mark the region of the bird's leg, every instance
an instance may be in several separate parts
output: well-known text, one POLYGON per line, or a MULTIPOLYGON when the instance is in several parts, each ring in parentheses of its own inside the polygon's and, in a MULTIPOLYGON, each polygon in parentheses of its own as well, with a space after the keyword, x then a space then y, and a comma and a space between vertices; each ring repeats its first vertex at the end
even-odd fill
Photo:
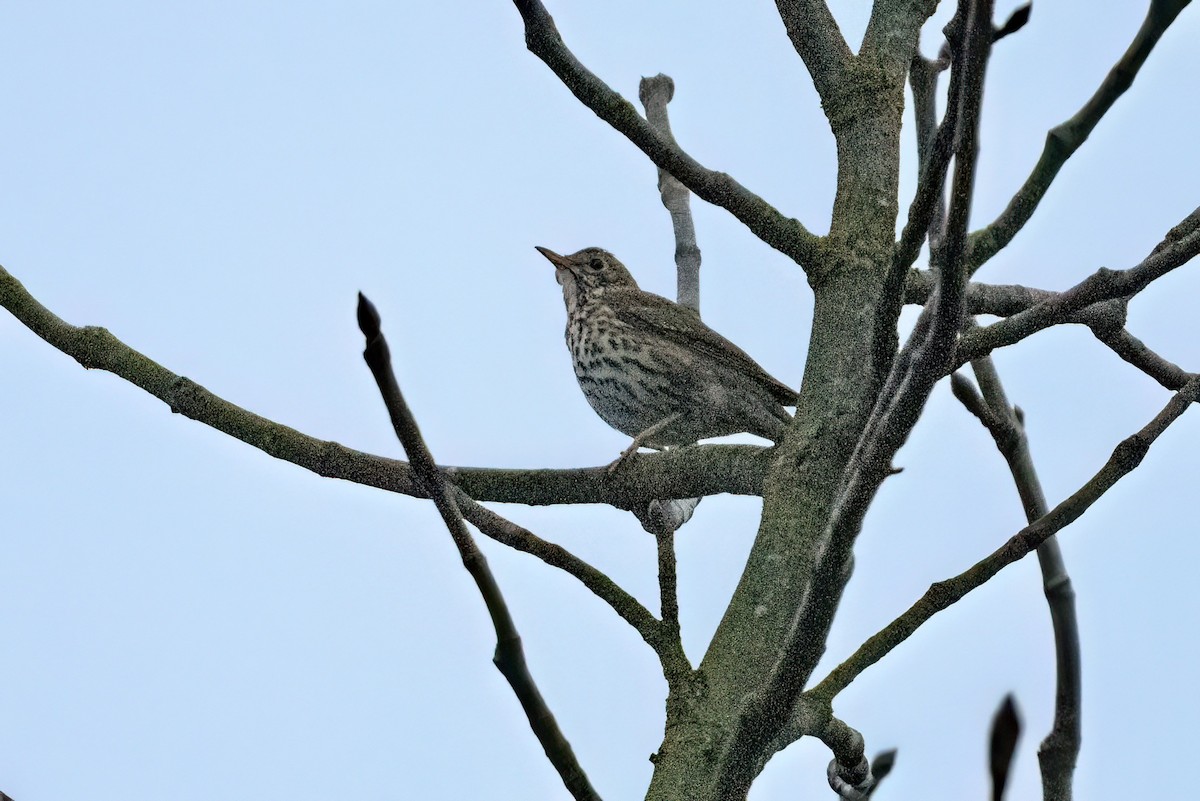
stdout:
POLYGON ((607 471, 611 474, 621 467, 642 445, 645 441, 661 431, 668 426, 677 421, 683 416, 683 412, 676 412, 655 423, 636 435, 630 445, 608 466, 607 471))

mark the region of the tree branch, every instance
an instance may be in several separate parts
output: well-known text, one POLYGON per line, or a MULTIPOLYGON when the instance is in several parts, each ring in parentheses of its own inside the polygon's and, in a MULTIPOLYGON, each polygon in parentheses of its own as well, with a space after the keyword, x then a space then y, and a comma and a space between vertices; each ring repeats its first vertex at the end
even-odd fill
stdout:
POLYGON ((696 445, 654 453, 642 453, 622 466, 621 470, 608 473, 607 466, 563 469, 522 469, 459 467, 442 468, 450 478, 477 500, 534 505, 600 503, 631 511, 643 510, 649 499, 699 497, 718 494, 761 495, 763 480, 775 449, 751 445, 696 445))
MULTIPOLYGON (((966 312, 970 315, 987 315, 1006 317, 1025 311, 1039 304, 1057 297, 1059 292, 1021 285, 990 284, 975 281, 968 283, 966 290, 966 312)), ((1066 322, 1088 325, 1099 324, 1124 324, 1124 302, 1112 301, 1102 306, 1090 306, 1071 316, 1066 322)), ((935 283, 934 273, 929 270, 908 270, 904 292, 904 303, 911 305, 924 305, 932 296, 935 283)))
POLYGON ((366 339, 364 357, 378 385, 396 433, 414 468, 417 478, 431 497, 486 605, 496 633, 497 641, 493 662, 509 683, 527 715, 530 726, 573 798, 579 801, 600 801, 529 672, 519 635, 498 585, 486 561, 467 528, 449 487, 438 469, 399 387, 392 368, 388 346, 380 330, 380 318, 374 306, 360 292, 358 311, 359 325, 366 339))
POLYGON ((957 124, 958 105, 950 105, 940 126, 934 126, 937 65, 916 54, 908 72, 917 120, 918 147, 921 166, 920 177, 900 239, 897 243, 889 278, 890 285, 898 287, 919 254, 925 238, 929 233, 933 249, 939 244, 933 234, 944 215, 944 187, 950 161, 954 153, 954 136, 957 124))
MULTIPOLYGON (((167 370, 98 327, 71 327, 36 301, 12 275, 0 267, 0 304, 47 342, 88 368, 103 369, 132 383, 168 404, 173 411, 205 424, 278 458, 322 475, 417 497, 429 497, 429 492, 411 464, 350 449, 336 443, 319 440, 252 413, 213 394, 188 379, 167 370)), ((700 452, 709 448, 682 449, 644 456, 611 478, 604 467, 575 470, 534 470, 514 471, 473 468, 437 468, 453 486, 449 490, 465 519, 494 540, 529 554, 574 576, 636 629, 667 666, 677 669, 682 651, 672 646, 663 625, 632 597, 599 571, 557 545, 544 540, 477 503, 467 494, 478 488, 499 500, 546 502, 603 502, 626 508, 645 508, 647 503, 637 483, 669 493, 675 480, 658 481, 646 464, 663 460, 664 473, 686 475, 692 470, 711 473, 722 468, 700 452), (569 496, 589 500, 552 501, 556 486, 569 496)), ((763 449, 744 446, 712 446, 737 449, 726 454, 746 472, 761 474, 766 468, 753 466, 763 449)))
POLYGON ((1178 390, 1196 375, 1186 371, 1153 351, 1140 340, 1123 328, 1113 329, 1092 328, 1095 337, 1124 360, 1155 380, 1167 389, 1178 390))
POLYGON ((527 47, 549 67, 578 99, 645 153, 657 166, 671 174, 702 199, 729 211, 763 241, 791 258, 809 273, 820 270, 821 238, 808 231, 799 221, 787 217, 725 173, 711 171, 701 165, 639 115, 633 105, 580 63, 565 45, 544 5, 538 0, 513 0, 524 21, 527 47))
MULTIPOLYGON (((658 182, 662 203, 671 216, 675 244, 675 260, 677 268, 677 302, 699 312, 699 274, 701 263, 701 253, 697 243, 694 224, 690 209, 690 194, 687 188, 668 172, 659 167, 658 182)), ((639 97, 645 109, 647 122, 674 145, 675 141, 671 132, 667 105, 673 97, 674 83, 670 77, 661 73, 651 78, 642 78, 639 85, 639 97)))
MULTIPOLYGON (((655 536, 656 543, 661 622, 664 643, 660 655, 669 690, 668 707, 673 706, 678 698, 689 693, 694 671, 683 649, 680 627, 677 582, 677 562, 674 536, 679 527, 690 519, 701 497, 651 501, 645 507, 632 510, 644 528, 655 536)), ((699 315, 701 253, 697 243, 688 189, 661 167, 658 171, 658 184, 663 204, 670 213, 675 243, 675 258, 677 270, 677 303, 691 308, 699 315)), ((639 87, 639 98, 644 106, 649 124, 673 143, 667 106, 673 96, 674 81, 662 73, 652 78, 642 78, 639 87)))
POLYGON ((605 574, 559 545, 545 540, 524 528, 478 503, 459 488, 449 483, 448 490, 464 517, 485 535, 502 544, 537 557, 548 565, 561 569, 579 580, 583 585, 611 607, 619 616, 631 625, 659 657, 665 669, 678 670, 681 650, 671 643, 672 629, 658 620, 641 604, 605 574))
POLYGON ((934 584, 915 604, 867 641, 824 679, 805 694, 817 702, 829 702, 866 669, 880 660, 937 613, 949 607, 985 583, 1005 567, 1027 555, 1049 538, 1080 517, 1122 478, 1138 466, 1152 444, 1190 405, 1200 399, 1200 378, 1193 378, 1170 400, 1159 414, 1143 428, 1117 445, 1108 461, 1087 483, 1048 513, 1020 531, 994 552, 957 576, 934 584))
POLYGON ((872 496, 890 472, 891 459, 907 437, 933 387, 949 364, 963 315, 966 282, 965 253, 966 229, 974 183, 979 116, 985 70, 992 34, 990 0, 962 0, 958 9, 964 23, 955 51, 952 103, 957 105, 956 118, 960 127, 955 138, 955 167, 944 259, 939 268, 937 289, 903 352, 898 356, 852 457, 833 503, 822 539, 827 544, 801 597, 768 678, 740 709, 723 760, 718 795, 736 797, 748 786, 754 765, 746 756, 760 753, 786 727, 812 665, 824 647, 823 629, 836 604, 854 538, 872 496))
POLYGON ((963 0, 955 17, 962 22, 955 35, 962 41, 955 49, 951 104, 960 108, 953 113, 959 127, 953 138, 955 142, 955 168, 945 240, 935 288, 909 340, 897 358, 848 467, 844 485, 835 502, 828 526, 834 542, 846 543, 858 529, 873 494, 890 470, 891 460, 911 431, 930 392, 950 361, 966 304, 965 241, 973 188, 983 81, 991 38, 991 2, 963 0))
POLYGON ((815 735, 835 754, 827 768, 827 778, 831 788, 840 798, 849 801, 865 801, 870 795, 876 783, 871 764, 865 753, 865 741, 860 733, 840 719, 830 715, 825 726, 815 735))
POLYGON ((1094 94, 1074 116, 1049 131, 1043 151, 1032 172, 1005 209, 994 222, 973 234, 970 239, 969 263, 973 272, 1008 244, 1029 220, 1065 162, 1086 140, 1100 120, 1131 85, 1139 70, 1162 35, 1190 0, 1152 0, 1146 17, 1130 46, 1110 71, 1094 94))
MULTIPOLYGON (((1074 770, 1081 744, 1081 656, 1074 590, 1056 537, 1051 536, 1038 546, 1037 554, 1054 633, 1056 660, 1056 696, 1054 720, 1051 731, 1039 749, 1045 800, 1050 801, 1070 801, 1074 770)), ((1009 467, 1029 523, 1033 523, 1048 513, 1048 506, 1032 460, 1022 414, 1008 403, 1000 378, 990 357, 971 363, 983 395, 979 396, 966 378, 957 373, 951 377, 954 393, 988 430, 1009 467)))
MULTIPOLYGON (((46 342, 89 369, 100 369, 121 377, 167 404, 171 410, 235 438, 270 455, 321 475, 416 497, 427 497, 407 462, 365 453, 334 442, 318 439, 253 413, 218 396, 188 378, 175 374, 97 326, 76 327, 65 322, 37 301, 10 273, 0 266, 0 305, 46 342)), ((601 503, 624 509, 644 508, 648 498, 687 498, 724 493, 759 495, 772 450, 751 445, 704 445, 642 455, 611 475, 604 466, 572 469, 511 469, 464 467, 440 467, 447 478, 477 500, 535 505, 601 503)))
MULTIPOLYGON (((1064 319, 1063 323, 1086 325, 1096 338, 1124 360, 1170 390, 1179 390, 1193 375, 1156 353, 1124 328, 1127 302, 1123 297, 1091 304, 1064 319)), ((974 315, 1012 316, 1057 297, 1062 293, 1019 285, 999 285, 971 282, 967 288, 967 314, 974 315)), ((932 294, 934 279, 929 270, 910 270, 905 288, 905 304, 924 305, 932 294)))
POLYGON ((824 0, 776 0, 777 8, 795 50, 807 67, 819 96, 824 103, 828 102, 845 82, 847 70, 854 56, 841 33, 838 25, 824 0))
POLYGON ((1118 271, 1102 268, 1075 286, 1025 311, 1013 315, 1002 321, 980 329, 963 338, 959 344, 955 367, 983 356, 998 348, 1013 344, 1045 328, 1065 322, 1073 314, 1095 303, 1118 298, 1128 299, 1162 276, 1188 262, 1200 252, 1200 207, 1170 232, 1148 257, 1135 267, 1118 271))
POLYGON ((650 506, 646 518, 642 520, 643 526, 655 536, 659 585, 661 622, 656 621, 660 635, 657 639, 657 651, 672 695, 687 692, 687 686, 694 672, 682 647, 677 587, 677 569, 674 536, 681 522, 669 507, 655 500, 650 506))

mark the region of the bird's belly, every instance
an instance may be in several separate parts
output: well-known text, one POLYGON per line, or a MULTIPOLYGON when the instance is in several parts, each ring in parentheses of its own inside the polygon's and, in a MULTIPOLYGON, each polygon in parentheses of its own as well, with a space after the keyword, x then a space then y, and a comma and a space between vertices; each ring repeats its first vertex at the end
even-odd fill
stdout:
POLYGON ((584 395, 593 410, 610 426, 628 435, 634 436, 655 423, 648 415, 633 383, 636 379, 630 375, 628 371, 614 365, 601 363, 584 363, 577 360, 575 364, 575 373, 584 395))
POLYGON ((692 423, 697 417, 696 405, 702 401, 694 396, 684 364, 665 360, 661 351, 618 320, 580 317, 576 324, 568 326, 566 338, 577 380, 590 406, 610 427, 634 437, 673 414, 682 412, 687 419, 664 428, 647 443, 653 445, 687 444, 696 440, 692 423))
MULTIPOLYGON (((574 360, 575 373, 586 399, 596 413, 613 428, 630 436, 636 436, 676 412, 693 412, 694 401, 686 387, 679 386, 675 375, 639 358, 637 351, 626 353, 606 353, 589 357, 585 354, 574 360)), ((680 426, 672 425, 659 432, 648 444, 664 445, 685 444, 696 440, 692 432, 679 430, 680 426)), ((695 416, 688 414, 688 421, 695 416)))

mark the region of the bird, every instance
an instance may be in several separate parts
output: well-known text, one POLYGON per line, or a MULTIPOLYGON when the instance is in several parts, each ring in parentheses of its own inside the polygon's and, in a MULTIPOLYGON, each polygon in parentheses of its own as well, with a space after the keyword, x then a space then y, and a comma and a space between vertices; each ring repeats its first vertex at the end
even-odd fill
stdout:
POLYGON ((662 448, 696 443, 701 439, 748 431, 778 444, 793 418, 783 407, 797 405, 797 393, 768 373, 743 350, 704 324, 695 310, 639 288, 632 274, 612 253, 594 246, 565 256, 538 245, 535 249, 553 264, 568 314, 565 337, 579 385, 592 408, 606 423, 634 440, 608 468, 613 472, 641 447, 662 448))

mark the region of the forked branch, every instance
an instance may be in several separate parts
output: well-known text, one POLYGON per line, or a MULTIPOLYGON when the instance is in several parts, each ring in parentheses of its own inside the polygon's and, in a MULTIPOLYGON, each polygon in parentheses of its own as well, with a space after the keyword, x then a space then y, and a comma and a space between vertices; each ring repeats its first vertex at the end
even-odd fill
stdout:
POLYGON ((1080 517, 1122 478, 1138 466, 1155 440, 1193 403, 1200 399, 1200 378, 1192 378, 1146 426, 1117 445, 1107 463, 1076 492, 1034 523, 1025 527, 994 552, 957 576, 934 584, 914 605, 869 639, 851 656, 805 694, 818 703, 830 701, 866 669, 883 658, 937 613, 949 607, 985 583, 1005 567, 1026 556, 1049 538, 1080 517))
MULTIPOLYGON (((662 201, 671 218, 675 244, 675 259, 677 271, 677 303, 699 312, 701 252, 697 243, 694 221, 690 209, 690 194, 686 186, 668 172, 658 168, 658 185, 662 201)), ((640 79, 639 97, 644 107, 648 124, 673 143, 667 107, 674 95, 674 83, 670 76, 661 73, 653 77, 640 79)))
POLYGON ((846 73, 854 56, 841 33, 837 23, 824 0, 776 0, 776 6, 794 48, 807 67, 816 89, 824 104, 829 104, 846 80, 846 73))
POLYGON ((1120 96, 1128 89, 1152 50, 1167 29, 1190 0, 1152 0, 1146 18, 1129 47, 1107 75, 1095 93, 1073 117, 1049 131, 1042 153, 1031 174, 995 221, 971 236, 968 261, 973 272, 1007 245, 1029 220, 1064 164, 1083 143, 1120 96))
MULTIPOLYGON (((1126 299, 1118 298, 1090 305, 1064 319, 1063 323, 1087 326, 1097 339, 1125 361, 1138 369, 1167 389, 1179 390, 1193 375, 1155 352, 1124 328, 1126 317, 1126 299)), ((966 312, 970 315, 1012 316, 1055 298, 1062 293, 1020 285, 1000 285, 972 282, 967 285, 966 312)), ((929 270, 910 270, 905 288, 905 303, 924 305, 932 295, 934 279, 929 270)))
POLYGON ((391 366, 389 350, 380 328, 380 318, 374 306, 360 293, 357 320, 366 340, 365 359, 378 385, 394 428, 420 481, 432 499, 462 559, 464 566, 473 578, 486 605, 495 629, 497 643, 493 661, 510 685, 525 711, 531 728, 571 794, 578 801, 600 801, 529 672, 520 638, 498 585, 485 559, 466 526, 449 486, 439 471, 400 389, 391 366))
MULTIPOLYGON (((1043 580, 1043 590, 1048 603, 1055 640, 1056 688, 1054 722, 1039 750, 1045 801, 1070 801, 1074 771, 1081 743, 1081 654, 1074 593, 1057 538, 1052 536, 1037 547, 1037 554, 1043 580)), ((1022 414, 1009 404, 998 374, 990 357, 971 363, 982 395, 958 372, 951 377, 954 394, 987 428, 1008 465, 1029 523, 1033 523, 1047 513, 1048 507, 1032 460, 1022 414)))
MULTIPOLYGON (((316 474, 416 497, 427 497, 407 462, 370 454, 313 437, 244 409, 150 359, 99 326, 71 326, 36 300, 14 276, 0 266, 0 305, 39 337, 86 368, 105 370, 131 383, 167 404, 171 411, 211 427, 279 459, 288 461, 316 474)), ((624 509, 644 508, 648 498, 688 498, 723 493, 759 495, 770 450, 751 445, 706 445, 640 456, 614 475, 604 467, 561 469, 512 469, 444 466, 440 468, 449 480, 477 500, 536 505, 601 503, 624 509)), ((479 524, 466 509, 468 522, 479 524)))
POLYGON ((633 105, 584 66, 566 46, 545 6, 538 0, 513 0, 524 21, 527 47, 546 64, 578 99, 645 153, 653 163, 673 176, 704 200, 729 211, 763 241, 791 258, 807 271, 820 270, 821 238, 811 233, 797 220, 788 218, 727 174, 707 169, 686 153, 670 138, 659 133, 636 110, 633 105))
MULTIPOLYGON (((105 370, 131 382, 168 405, 172 410, 240 440, 270 455, 322 475, 417 497, 430 497, 411 464, 358 451, 333 442, 320 440, 255 414, 213 394, 195 382, 171 372, 101 328, 71 326, 36 301, 12 275, 0 267, 0 304, 40 337, 87 368, 105 370)), ((635 481, 647 481, 649 464, 664 458, 677 465, 664 473, 685 475, 696 469, 711 476, 722 469, 714 462, 707 468, 697 467, 712 457, 703 455, 710 448, 693 448, 646 456, 611 478, 605 468, 512 471, 481 468, 440 468, 465 519, 494 540, 537 557, 550 566, 567 571, 627 621, 658 654, 666 669, 680 661, 661 624, 647 609, 598 570, 554 543, 548 542, 475 502, 468 494, 475 488, 488 500, 567 502, 552 500, 555 487, 568 494, 596 492, 587 502, 603 502, 629 509, 616 501, 624 495, 633 508, 645 508, 646 501, 635 481), (678 469, 689 462, 694 468, 678 469)), ((721 446, 738 448, 729 455, 744 470, 754 463, 762 449, 745 446, 721 446)), ((664 497, 694 488, 663 485, 664 497)))
POLYGON ((824 648, 820 629, 833 611, 856 532, 875 491, 890 472, 891 459, 907 437, 936 382, 950 362, 965 306, 966 271, 964 262, 967 223, 973 191, 980 106, 992 33, 990 0, 962 0, 958 9, 963 23, 956 41, 951 101, 956 106, 955 165, 944 260, 940 262, 937 289, 903 352, 896 359, 836 494, 823 535, 826 546, 793 614, 792 621, 763 687, 744 702, 723 758, 718 796, 739 797, 748 787, 755 765, 744 756, 760 753, 786 728, 816 655, 824 648))
POLYGON ((1200 207, 1171 231, 1146 259, 1134 267, 1118 271, 1102 268, 1073 287, 1033 307, 994 324, 977 330, 962 339, 959 345, 955 367, 983 356, 998 348, 1013 344, 1045 328, 1065 322, 1073 315, 1094 304, 1108 300, 1133 297, 1154 281, 1186 263, 1200 253, 1200 207))

